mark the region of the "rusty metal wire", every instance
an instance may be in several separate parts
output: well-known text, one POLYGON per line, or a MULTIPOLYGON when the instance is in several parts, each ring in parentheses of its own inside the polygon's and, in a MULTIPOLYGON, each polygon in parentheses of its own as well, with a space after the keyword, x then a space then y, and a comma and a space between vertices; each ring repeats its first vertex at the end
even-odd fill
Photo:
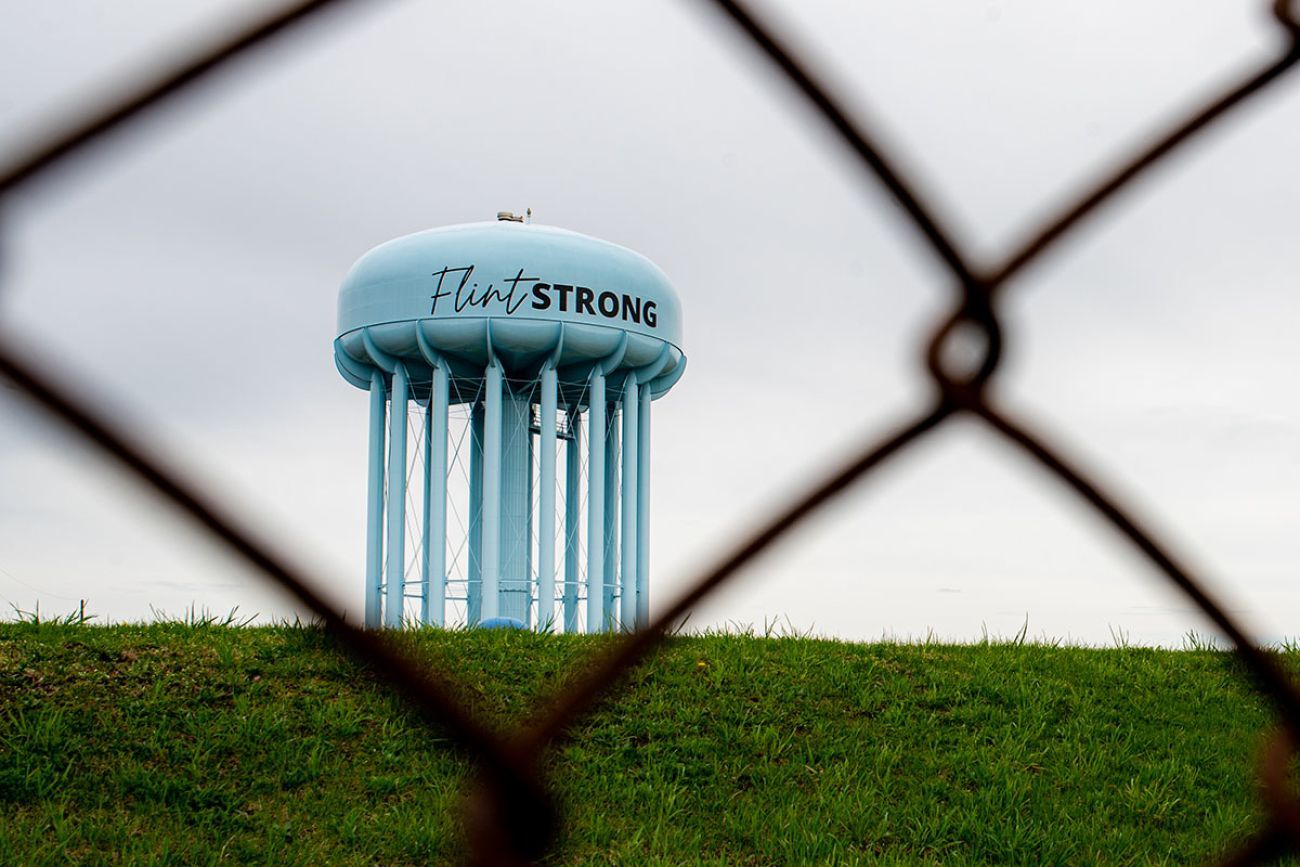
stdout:
MULTIPOLYGON (((457 703, 447 682, 399 654, 382 635, 357 629, 327 603, 303 572, 275 551, 99 412, 68 383, 57 381, 32 362, 41 352, 10 331, 0 332, 0 373, 50 415, 79 434, 301 602, 338 638, 340 645, 392 686, 428 724, 438 727, 479 766, 480 777, 465 820, 475 864, 533 863, 551 851, 563 828, 540 771, 545 750, 617 688, 626 671, 653 651, 674 623, 790 531, 878 467, 959 415, 973 417, 1013 444, 1087 502, 1218 626, 1230 640, 1258 690, 1274 704, 1282 724, 1260 761, 1260 793, 1268 821, 1221 863, 1233 865, 1259 864, 1300 852, 1300 806, 1289 788, 1287 772, 1300 741, 1300 692, 1271 656, 1250 641, 1235 620, 1179 559, 1083 469, 997 403, 990 390, 1001 357, 1004 336, 996 305, 1005 285, 1155 164, 1300 63, 1300 15, 1287 0, 1275 0, 1272 11, 1284 37, 1284 48, 1272 62, 1226 89, 1183 122, 1150 138, 1150 143, 1069 201, 992 267, 976 267, 945 228, 941 216, 893 164, 864 127, 760 19, 738 0, 707 0, 803 94, 868 170, 894 197, 934 253, 954 276, 958 295, 951 315, 937 324, 925 346, 924 361, 937 390, 927 411, 842 459, 838 469, 813 484, 738 541, 649 627, 625 639, 511 738, 501 737, 457 703), (955 370, 945 361, 945 348, 964 331, 983 338, 985 356, 969 369, 955 370)), ((137 92, 81 119, 30 149, 0 171, 0 197, 41 180, 165 101, 181 97, 198 83, 271 39, 283 37, 339 0, 310 0, 292 5, 194 54, 185 64, 161 72, 137 92)))

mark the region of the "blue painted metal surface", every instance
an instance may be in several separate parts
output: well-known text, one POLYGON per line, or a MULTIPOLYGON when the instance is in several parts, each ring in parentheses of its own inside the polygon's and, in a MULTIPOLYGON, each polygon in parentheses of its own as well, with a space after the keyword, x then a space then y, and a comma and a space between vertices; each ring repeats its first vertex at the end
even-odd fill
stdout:
POLYGON ((471 411, 469 458, 470 463, 468 501, 469 518, 468 541, 468 560, 466 590, 467 602, 467 623, 477 624, 482 618, 481 598, 482 594, 482 533, 483 449, 485 418, 484 402, 478 400, 471 411))
POLYGON ((485 408, 483 448, 481 570, 481 590, 480 611, 483 620, 489 620, 500 615, 501 544, 502 538, 502 389, 503 385, 501 367, 492 360, 486 368, 484 403, 485 408))
POLYGON ((637 594, 636 613, 636 627, 641 628, 649 624, 649 533, 650 499, 650 416, 651 393, 648 388, 641 388, 639 393, 637 471, 637 517, 636 521, 637 557, 635 586, 637 594))
POLYGON ((617 589, 619 564, 619 515, 621 504, 619 497, 620 420, 616 403, 609 403, 606 417, 606 455, 604 464, 605 478, 604 511, 604 576, 603 629, 613 629, 617 627, 619 616, 617 605, 617 589))
POLYGON ((606 539, 605 496, 606 492, 605 475, 607 429, 604 373, 598 368, 592 372, 589 390, 588 430, 587 542, 587 632, 599 632, 605 627, 604 606, 605 557, 606 539))
POLYGON ((522 620, 517 618, 504 616, 499 616, 483 620, 479 625, 482 629, 501 629, 526 630, 528 625, 522 620))
POLYGON ((578 408, 573 406, 567 413, 569 436, 566 448, 565 516, 564 529, 565 534, 563 618, 564 632, 577 633, 579 629, 580 548, 582 512, 581 504, 582 430, 578 408))
POLYGON ((502 424, 502 483, 499 497, 501 505, 501 557, 499 592, 501 616, 512 617, 529 624, 532 597, 531 564, 531 535, 532 453, 530 432, 531 408, 528 397, 512 396, 503 401, 502 424))
POLYGON ((423 623, 442 626, 445 622, 446 590, 446 548, 447 514, 446 481, 447 475, 449 378, 445 364, 438 364, 433 371, 426 431, 426 517, 424 539, 426 558, 425 578, 427 583, 423 609, 423 623))
POLYGON ((554 629, 556 624, 555 609, 555 592, 556 492, 557 488, 556 467, 557 431, 557 376, 553 363, 548 359, 541 371, 539 386, 538 469, 539 501, 537 519, 538 553, 537 582, 537 624, 540 629, 554 629))
POLYGON ((502 619, 567 631, 627 628, 648 621, 649 431, 651 401, 668 392, 684 371, 681 303, 662 272, 639 254, 597 239, 555 228, 500 221, 430 230, 390 241, 360 258, 340 287, 335 361, 344 379, 371 392, 365 624, 400 626, 404 601, 406 496, 406 407, 414 400, 425 413, 421 491, 420 620, 446 624, 449 603, 462 600, 470 624, 502 619), (449 462, 449 409, 464 405, 468 411, 466 443, 470 471, 456 473, 449 462), (461 517, 467 539, 448 539, 448 477, 464 479, 467 513, 461 517), (466 550, 455 563, 457 593, 448 591, 453 565, 447 553, 466 550), (558 481, 557 453, 562 438, 565 457, 563 484, 558 481), (564 492, 562 532, 557 533, 557 491, 564 492), (391 406, 385 443, 384 402, 391 406))
POLYGON ((402 626, 404 601, 406 490, 406 443, 409 384, 405 366, 399 362, 395 365, 392 390, 389 405, 390 429, 387 477, 387 551, 385 580, 384 625, 391 628, 402 626))
POLYGON ((621 501, 620 512, 621 520, 620 605, 619 626, 625 630, 633 630, 636 624, 637 589, 636 585, 638 529, 637 462, 638 458, 639 408, 638 386, 633 376, 624 383, 622 402, 621 501))
POLYGON ((369 456, 367 526, 366 583, 364 602, 364 621, 367 628, 377 628, 380 624, 382 606, 380 593, 382 584, 384 501, 385 415, 387 390, 383 375, 377 367, 371 370, 370 395, 369 456))

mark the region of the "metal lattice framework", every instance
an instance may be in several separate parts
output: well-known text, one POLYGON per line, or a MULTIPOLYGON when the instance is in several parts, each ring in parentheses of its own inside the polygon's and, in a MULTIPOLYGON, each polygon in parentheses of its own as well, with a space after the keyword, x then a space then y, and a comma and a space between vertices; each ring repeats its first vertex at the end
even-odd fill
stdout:
MULTIPOLYGON (((1005 337, 998 310, 1008 282, 1152 166, 1300 63, 1300 10, 1286 0, 1275 0, 1272 13, 1284 35, 1283 49, 1271 62, 1229 87, 1181 123, 1152 135, 1147 145, 1062 208, 1001 260, 979 265, 953 240, 942 214, 916 191, 874 139, 773 31, 736 0, 709 0, 803 95, 892 196, 954 280, 952 312, 934 327, 925 348, 925 363, 935 388, 927 409, 880 440, 861 444, 828 476, 815 482, 724 550, 693 586, 646 627, 622 640, 583 677, 509 738, 497 734, 458 703, 440 673, 427 670, 398 654, 381 633, 362 631, 329 606, 305 574, 254 536, 237 516, 222 511, 199 489, 162 464, 69 385, 40 369, 41 350, 7 327, 0 334, 0 373, 51 415, 75 431, 295 597, 334 634, 346 650, 365 662, 420 714, 476 762, 481 774, 466 819, 469 843, 476 863, 527 863, 546 856, 564 830, 541 775, 542 757, 549 745, 615 690, 625 671, 654 650, 670 626, 780 538, 867 475, 959 415, 975 417, 1080 496, 1206 614, 1230 640, 1258 690, 1272 702, 1282 723, 1260 765, 1261 790, 1267 817, 1264 827, 1230 854, 1225 864, 1256 864, 1300 851, 1300 804, 1288 789, 1287 771, 1300 733, 1300 692, 1270 655, 1252 643, 1237 623, 1171 551, 1110 494, 1027 423, 1006 412, 992 391, 1005 337), (966 332, 983 337, 985 356, 969 369, 956 369, 945 361, 946 350, 966 332)), ((342 0, 308 0, 291 6, 163 72, 133 96, 85 116, 0 169, 0 197, 40 183, 144 113, 184 94, 189 86, 326 9, 343 5, 342 0)))

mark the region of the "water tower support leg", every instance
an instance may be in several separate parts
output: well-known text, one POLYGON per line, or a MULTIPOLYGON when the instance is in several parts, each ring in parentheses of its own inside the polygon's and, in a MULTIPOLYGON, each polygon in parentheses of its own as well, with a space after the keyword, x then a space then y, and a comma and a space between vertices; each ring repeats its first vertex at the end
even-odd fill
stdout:
POLYGON ((603 587, 605 571, 604 555, 606 542, 605 529, 605 501, 606 413, 604 373, 598 368, 592 372, 588 398, 588 430, 589 434, 587 560, 587 633, 600 632, 604 625, 604 594, 603 587))
POLYGON ((651 394, 649 388, 643 388, 640 393, 639 426, 637 444, 637 501, 636 544, 637 548, 636 567, 636 628, 643 628, 649 625, 649 598, 648 594, 649 560, 650 482, 650 444, 651 394))
POLYGON ((385 421, 386 388, 383 375, 376 369, 371 371, 370 396, 367 519, 366 577, 364 601, 364 623, 367 630, 380 627, 383 550, 384 484, 385 421))
POLYGON ((579 547, 581 512, 580 478, 581 474, 581 432, 580 415, 576 408, 571 408, 568 414, 570 438, 566 445, 565 532, 565 577, 563 609, 564 613, 564 631, 571 634, 579 632, 578 609, 579 547))
POLYGON ((422 432, 423 475, 421 487, 422 497, 422 535, 419 589, 420 603, 420 623, 428 625, 430 618, 430 579, 431 571, 430 520, 432 508, 432 494, 433 472, 432 463, 433 417, 432 395, 426 408, 422 432))
POLYGON ((445 616, 446 566, 447 465, 449 381, 446 368, 438 364, 433 370, 426 434, 425 534, 424 539, 425 565, 422 619, 425 624, 443 625, 445 616))
POLYGON ((494 360, 486 369, 485 394, 486 412, 483 451, 483 492, 481 616, 485 619, 497 617, 500 611, 501 523, 502 463, 502 370, 494 360))
POLYGON ((620 511, 619 487, 620 436, 619 415, 616 409, 618 403, 612 403, 608 407, 605 470, 605 573, 602 585, 604 597, 604 621, 602 628, 609 631, 618 629, 619 613, 617 603, 620 539, 619 515, 620 511))
POLYGON ((482 618, 481 612, 483 485, 483 471, 484 409, 482 401, 475 401, 472 408, 470 439, 469 503, 468 562, 466 587, 467 605, 467 624, 476 625, 482 618))
POLYGON ((534 465, 536 446, 531 431, 531 405, 526 405, 524 417, 524 437, 527 442, 525 472, 526 486, 525 519, 523 530, 523 542, 525 554, 524 585, 522 603, 525 624, 531 629, 535 627, 532 602, 537 589, 537 584, 533 571, 535 566, 533 552, 532 535, 536 525, 536 517, 533 504, 536 482, 532 469, 534 465))
POLYGON ((557 374, 553 366, 547 363, 541 374, 539 408, 540 423, 538 440, 539 456, 538 574, 538 593, 537 624, 539 629, 554 629, 555 577, 555 527, 557 374))
POLYGON ((621 518, 621 584, 620 627, 631 632, 636 626, 637 591, 636 585, 638 529, 637 525, 638 489, 637 466, 639 453, 638 446, 638 417, 639 403, 637 382, 630 376, 625 384, 622 405, 621 518))
POLYGON ((384 616, 385 627, 400 628, 404 611, 405 523, 406 488, 406 442, 409 389, 408 376, 404 365, 398 363, 393 374, 393 385, 390 406, 390 432, 388 478, 388 504, 386 596, 384 616))
POLYGON ((501 412, 501 458, 499 511, 500 541, 498 568, 498 589, 500 594, 497 615, 529 624, 533 589, 531 548, 532 436, 530 432, 532 412, 530 397, 517 394, 506 384, 502 389, 501 412))

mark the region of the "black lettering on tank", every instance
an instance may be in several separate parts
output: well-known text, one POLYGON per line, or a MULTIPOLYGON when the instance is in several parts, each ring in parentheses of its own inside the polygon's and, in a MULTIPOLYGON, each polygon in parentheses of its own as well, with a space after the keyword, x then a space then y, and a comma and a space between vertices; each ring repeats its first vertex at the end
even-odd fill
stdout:
POLYGON ((509 278, 504 282, 511 285, 505 301, 508 314, 512 314, 519 309, 528 297, 528 290, 519 290, 519 283, 539 281, 539 277, 524 277, 524 268, 520 268, 514 278, 509 278))
MULTIPOLYGON (((490 282, 481 295, 477 295, 472 288, 465 298, 463 305, 458 304, 457 313, 465 306, 476 306, 486 310, 493 301, 498 301, 504 306, 506 315, 513 315, 527 299, 527 294, 515 297, 512 290, 504 293, 490 282)), ((456 300, 460 302, 460 295, 458 291, 456 300)))
POLYGON ((429 315, 437 315, 439 300, 450 297, 455 312, 459 313, 469 308, 487 310, 495 304, 504 309, 504 315, 513 315, 531 300, 531 309, 541 311, 549 310, 556 306, 561 313, 571 312, 610 319, 620 318, 624 322, 656 328, 658 324, 657 302, 633 295, 611 291, 595 291, 589 287, 567 284, 542 282, 542 278, 525 276, 525 269, 519 268, 515 275, 500 282, 505 289, 498 289, 494 283, 489 283, 481 290, 479 282, 471 282, 475 272, 475 265, 459 267, 445 267, 431 274, 437 280, 431 300, 429 315), (453 290, 447 280, 448 275, 460 275, 453 290), (570 296, 574 303, 570 309, 570 296), (531 287, 521 285, 530 283, 531 287))
POLYGON ((560 296, 559 307, 559 312, 568 312, 568 300, 569 296, 575 288, 571 285, 565 284, 554 284, 554 288, 558 291, 560 296))
POLYGON ((533 296, 532 308, 536 310, 546 310, 551 306, 552 302, 550 295, 551 284, 539 282, 533 286, 531 291, 533 296))
POLYGON ((436 314, 439 298, 457 296, 453 303, 458 313, 462 307, 459 301, 459 294, 469 280, 474 270, 473 265, 459 268, 445 267, 439 271, 433 272, 432 276, 437 278, 437 284, 435 288, 435 292, 431 297, 430 315, 436 314), (454 293, 450 290, 444 291, 444 282, 447 275, 461 272, 462 276, 454 293))
POLYGON ((599 293, 598 300, 598 306, 601 314, 608 318, 613 318, 618 316, 620 308, 619 296, 612 292, 607 291, 599 293))

